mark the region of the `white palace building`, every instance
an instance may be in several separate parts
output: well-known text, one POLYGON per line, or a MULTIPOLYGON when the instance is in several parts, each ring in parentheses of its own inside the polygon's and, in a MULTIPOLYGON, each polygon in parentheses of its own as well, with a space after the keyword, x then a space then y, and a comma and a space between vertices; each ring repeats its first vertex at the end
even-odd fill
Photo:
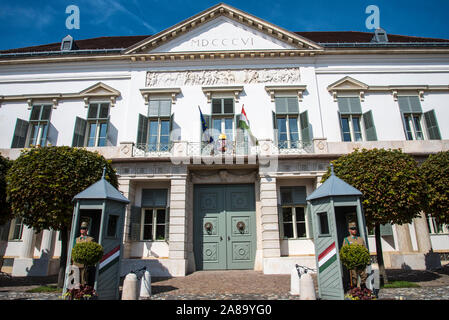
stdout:
MULTIPOLYGON (((82 147, 98 152, 111 161, 118 174, 120 191, 131 201, 126 210, 121 274, 146 265, 153 276, 183 276, 197 270, 251 269, 270 274, 289 274, 295 264, 316 268, 311 220, 305 198, 317 188, 331 161, 358 148, 399 148, 423 162, 429 154, 449 150, 449 60, 449 40, 387 34, 382 28, 372 32, 297 32, 289 31, 235 8, 221 3, 154 35, 111 37, 77 40, 68 35, 59 43, 0 51, 0 154, 15 160, 29 145, 82 147), (258 145, 246 131, 238 130, 240 120, 248 123, 258 145)), ((449 251, 448 227, 435 222, 424 213, 409 225, 383 225, 382 243, 386 268, 427 269, 426 257, 430 250, 446 261, 449 251)), ((1 270, 17 276, 55 274, 58 270, 60 247, 58 232, 49 230, 36 234, 16 219, 1 228, 0 254, 3 258, 1 270)), ((370 252, 375 255, 376 245, 371 231, 369 238, 370 252)))

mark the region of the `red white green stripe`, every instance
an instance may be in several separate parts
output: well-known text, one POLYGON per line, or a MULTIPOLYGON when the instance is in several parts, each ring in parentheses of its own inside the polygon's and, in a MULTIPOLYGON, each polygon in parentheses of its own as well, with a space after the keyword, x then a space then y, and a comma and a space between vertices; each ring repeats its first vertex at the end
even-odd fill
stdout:
POLYGON ((249 126, 249 122, 245 111, 244 109, 244 105, 242 105, 241 115, 239 121, 239 128, 243 129, 247 131, 250 139, 251 139, 252 144, 257 144, 257 140, 253 135, 251 131, 249 126))
POLYGON ((335 244, 335 242, 333 242, 330 246, 323 251, 318 257, 318 262, 319 272, 322 272, 330 265, 337 260, 337 252, 335 244))
POLYGON ((120 245, 119 245, 103 256, 101 260, 100 259, 99 269, 99 273, 101 273, 105 271, 111 267, 113 265, 118 262, 120 255, 120 245))

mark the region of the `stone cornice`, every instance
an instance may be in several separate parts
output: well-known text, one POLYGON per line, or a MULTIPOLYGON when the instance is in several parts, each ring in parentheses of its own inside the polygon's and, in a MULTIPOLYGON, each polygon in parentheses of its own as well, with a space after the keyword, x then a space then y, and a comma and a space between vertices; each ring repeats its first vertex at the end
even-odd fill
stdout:
POLYGON ((121 94, 119 91, 99 81, 98 83, 83 90, 77 93, 58 93, 36 94, 8 95, 0 96, 0 103, 7 101, 26 101, 30 109, 35 101, 52 103, 54 108, 56 108, 59 100, 68 99, 81 99, 85 102, 85 107, 89 107, 88 106, 90 99, 101 98, 106 98, 110 100, 112 107, 115 106, 116 100, 121 94))

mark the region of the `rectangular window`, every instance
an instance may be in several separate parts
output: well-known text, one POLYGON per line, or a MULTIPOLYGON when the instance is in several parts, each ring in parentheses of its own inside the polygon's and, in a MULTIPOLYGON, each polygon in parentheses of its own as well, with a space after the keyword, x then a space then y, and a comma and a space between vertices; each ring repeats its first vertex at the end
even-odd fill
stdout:
POLYGON ((136 147, 140 149, 145 150, 148 152, 169 152, 171 148, 170 134, 173 121, 171 111, 171 100, 150 100, 148 108, 148 116, 139 115, 137 138, 137 143, 136 147))
POLYGON ((340 123, 342 137, 342 141, 348 142, 355 141, 362 141, 366 139, 368 141, 377 141, 377 136, 371 111, 362 114, 360 99, 359 97, 338 97, 338 103, 340 123))
POLYGON ((87 120, 87 147, 102 147, 107 145, 107 137, 109 117, 109 103, 91 103, 89 106, 87 120))
POLYGON ((34 105, 32 108, 29 124, 30 128, 28 143, 29 146, 34 146, 38 145, 42 146, 46 146, 48 133, 49 123, 52 107, 51 105, 34 105))
POLYGON ((319 234, 322 235, 329 235, 329 230, 328 217, 327 212, 319 212, 317 214, 319 226, 319 234))
POLYGON ((306 202, 306 188, 302 186, 294 186, 290 187, 280 187, 281 201, 281 214, 280 219, 282 226, 283 233, 281 237, 289 239, 306 238, 308 230, 306 212, 305 214, 306 202))
POLYGON ((405 135, 407 140, 423 140, 424 138, 421 121, 422 121, 422 110, 419 98, 418 96, 398 96, 398 102, 402 117, 404 128, 405 135))
POLYGON ((21 240, 23 231, 23 219, 18 218, 14 218, 16 219, 13 219, 10 227, 11 228, 10 231, 9 240, 21 240))
POLYGON ((212 118, 211 122, 212 126, 212 137, 216 143, 219 139, 220 134, 226 134, 226 141, 234 141, 234 133, 236 129, 237 125, 234 120, 234 99, 230 98, 213 98, 212 101, 212 118))
POLYGON ((168 222, 167 219, 167 208, 143 208, 142 212, 141 235, 141 240, 154 241, 160 241, 165 240, 167 236, 166 231, 167 230, 166 226, 168 222))
POLYGON ((108 238, 116 238, 117 236, 117 229, 119 216, 115 215, 109 215, 108 223, 107 228, 107 232, 106 234, 108 238))

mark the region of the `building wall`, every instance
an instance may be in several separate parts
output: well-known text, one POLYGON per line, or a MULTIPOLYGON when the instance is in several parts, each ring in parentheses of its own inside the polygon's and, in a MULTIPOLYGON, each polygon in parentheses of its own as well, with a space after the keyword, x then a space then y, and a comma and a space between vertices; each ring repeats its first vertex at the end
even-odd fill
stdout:
MULTIPOLYGON (((139 114, 147 115, 147 107, 139 90, 145 88, 147 71, 173 71, 215 69, 277 68, 300 67, 302 85, 307 87, 299 104, 300 112, 307 110, 314 138, 323 138, 327 146, 319 156, 328 155, 328 159, 318 158, 318 149, 308 157, 310 163, 327 162, 336 155, 350 152, 356 146, 381 147, 403 147, 406 152, 430 153, 449 149, 449 127, 445 122, 449 117, 449 90, 440 92, 426 91, 421 102, 423 113, 434 108, 442 137, 442 141, 406 141, 398 105, 391 92, 365 92, 365 100, 361 103, 363 112, 372 110, 378 138, 378 142, 366 143, 346 143, 341 141, 338 107, 327 87, 345 76, 349 76, 371 86, 406 85, 447 85, 449 81, 449 62, 446 56, 431 55, 397 56, 330 56, 312 58, 233 60, 138 63, 123 62, 33 65, 0 67, 0 96, 9 95, 47 93, 77 93, 101 81, 121 93, 110 113, 111 124, 114 131, 113 148, 96 148, 109 159, 114 158, 116 167, 127 167, 150 166, 152 161, 127 164, 131 154, 124 155, 120 150, 122 142, 136 142, 136 138, 139 114)), ((195 269, 193 262, 192 218, 193 206, 191 202, 193 182, 189 181, 183 216, 176 219, 178 231, 185 228, 185 240, 178 232, 175 239, 184 243, 185 257, 174 257, 170 242, 153 242, 147 241, 125 242, 125 271, 139 263, 149 263, 163 273, 182 275, 195 269)), ((258 245, 255 269, 270 273, 290 273, 291 268, 297 263, 315 267, 313 239, 281 240, 266 239, 266 234, 274 235, 278 230, 275 222, 267 220, 265 213, 273 209, 271 203, 268 210, 259 197, 256 211, 260 221, 258 225, 258 245)), ((204 114, 211 114, 211 106, 200 85, 192 86, 181 86, 181 91, 172 107, 174 115, 175 129, 179 129, 182 141, 199 142, 201 125, 197 109, 198 104, 204 114)), ((234 112, 239 113, 244 104, 253 134, 261 140, 273 140, 272 116, 275 106, 265 88, 265 84, 245 84, 234 112)), ((50 140, 54 146, 71 145, 76 117, 86 118, 87 112, 82 99, 59 100, 56 109, 52 109, 50 140)), ((0 108, 0 152, 12 158, 18 157, 18 150, 10 150, 16 118, 28 120, 31 114, 26 101, 15 102, 3 101, 0 108)), ((141 192, 143 188, 163 187, 171 190, 170 180, 174 177, 173 171, 159 176, 120 175, 121 189, 132 203, 140 203, 141 192)), ((323 168, 314 171, 291 174, 287 171, 276 176, 276 198, 279 204, 279 187, 290 185, 306 185, 308 195, 314 190, 327 165, 323 163, 323 168)), ((385 252, 399 252, 396 228, 393 228, 394 237, 383 237, 382 244, 385 252)), ((449 251, 447 236, 431 235, 432 245, 438 251, 449 251)), ((4 256, 20 257, 21 243, 9 241, 4 256)), ((417 250, 416 234, 411 224, 410 236, 413 249, 417 250)), ((128 208, 124 234, 128 233, 130 211, 128 208)), ((59 256, 59 242, 55 240, 54 258, 59 256)), ((369 237, 370 252, 375 253, 373 238, 369 237)), ((33 256, 40 257, 38 238, 33 256)), ((162 163, 161 168, 171 168, 170 163, 162 163)), ((231 165, 223 167, 230 171, 235 168, 231 165)))

